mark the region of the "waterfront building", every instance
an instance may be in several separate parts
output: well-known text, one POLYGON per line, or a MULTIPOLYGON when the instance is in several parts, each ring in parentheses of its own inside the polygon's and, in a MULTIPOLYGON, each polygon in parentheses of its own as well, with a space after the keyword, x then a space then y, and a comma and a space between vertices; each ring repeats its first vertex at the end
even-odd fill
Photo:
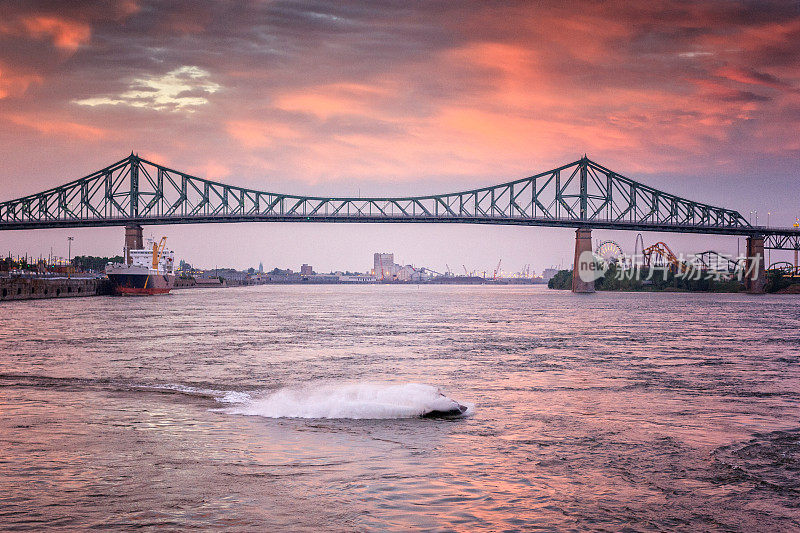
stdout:
POLYGON ((400 265, 394 264, 394 257, 393 253, 374 253, 374 264, 373 273, 377 280, 390 280, 395 279, 401 269, 400 265))
POLYGON ((359 274, 348 275, 342 274, 338 276, 338 278, 340 283, 375 283, 379 280, 375 277, 377 276, 359 274))
POLYGON ((546 282, 553 278, 558 272, 560 270, 556 268, 548 268, 543 270, 542 277, 543 281, 546 282))
POLYGON ((401 267, 397 274, 397 280, 403 282, 410 282, 414 280, 414 277, 417 272, 411 265, 408 265, 401 267))

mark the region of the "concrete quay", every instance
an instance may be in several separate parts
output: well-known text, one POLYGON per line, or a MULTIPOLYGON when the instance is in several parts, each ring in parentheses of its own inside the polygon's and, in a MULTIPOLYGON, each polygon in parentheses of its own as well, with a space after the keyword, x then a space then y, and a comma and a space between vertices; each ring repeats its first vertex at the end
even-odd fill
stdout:
POLYGON ((108 294, 109 289, 107 280, 91 278, 48 278, 26 277, 0 277, 0 302, 5 301, 57 298, 67 298, 93 296, 100 294, 108 294))

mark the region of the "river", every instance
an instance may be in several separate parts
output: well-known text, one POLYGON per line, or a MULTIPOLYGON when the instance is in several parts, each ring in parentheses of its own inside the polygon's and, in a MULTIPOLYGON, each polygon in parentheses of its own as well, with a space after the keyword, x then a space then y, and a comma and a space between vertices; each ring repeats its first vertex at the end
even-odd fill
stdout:
POLYGON ((466 531, 563 530, 689 530, 775 531, 800 528, 800 297, 732 294, 610 293, 579 295, 533 286, 270 286, 176 291, 166 296, 143 298, 100 297, 3 303, 0 307, 0 529, 138 528, 321 531, 403 530, 466 531), (464 418, 422 419, 415 416, 438 398, 438 390, 470 408, 464 418))

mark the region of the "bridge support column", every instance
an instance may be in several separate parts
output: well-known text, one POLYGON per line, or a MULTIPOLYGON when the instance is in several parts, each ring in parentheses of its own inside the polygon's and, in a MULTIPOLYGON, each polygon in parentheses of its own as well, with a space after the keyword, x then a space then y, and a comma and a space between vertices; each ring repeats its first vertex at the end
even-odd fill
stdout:
POLYGON ((130 250, 138 250, 143 248, 143 230, 142 226, 135 224, 126 226, 125 231, 125 262, 130 265, 133 262, 130 254, 130 250))
POLYGON ((744 281, 747 292, 753 294, 763 294, 766 281, 766 274, 764 250, 764 236, 751 236, 747 238, 747 253, 745 275, 744 281))
POLYGON ((593 272, 594 262, 590 261, 592 252, 591 229, 587 228, 581 228, 576 230, 576 239, 574 260, 572 282, 572 293, 595 293, 594 282, 593 278, 586 282, 589 276, 593 272), (584 273, 583 280, 580 273, 584 273))

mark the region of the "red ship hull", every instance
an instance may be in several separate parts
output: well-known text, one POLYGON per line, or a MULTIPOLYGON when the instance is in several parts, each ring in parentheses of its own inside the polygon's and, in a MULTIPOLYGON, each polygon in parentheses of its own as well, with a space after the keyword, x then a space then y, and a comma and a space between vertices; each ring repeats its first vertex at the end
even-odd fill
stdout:
POLYGON ((117 287, 117 292, 122 295, 129 296, 142 296, 163 294, 167 294, 170 292, 170 288, 143 288, 121 287, 117 287))
POLYGON ((166 294, 170 292, 174 285, 174 275, 169 274, 165 275, 157 274, 153 275, 130 272, 131 269, 122 269, 121 274, 113 271, 108 271, 108 276, 114 287, 116 294, 127 296, 146 296, 151 295, 166 294))

